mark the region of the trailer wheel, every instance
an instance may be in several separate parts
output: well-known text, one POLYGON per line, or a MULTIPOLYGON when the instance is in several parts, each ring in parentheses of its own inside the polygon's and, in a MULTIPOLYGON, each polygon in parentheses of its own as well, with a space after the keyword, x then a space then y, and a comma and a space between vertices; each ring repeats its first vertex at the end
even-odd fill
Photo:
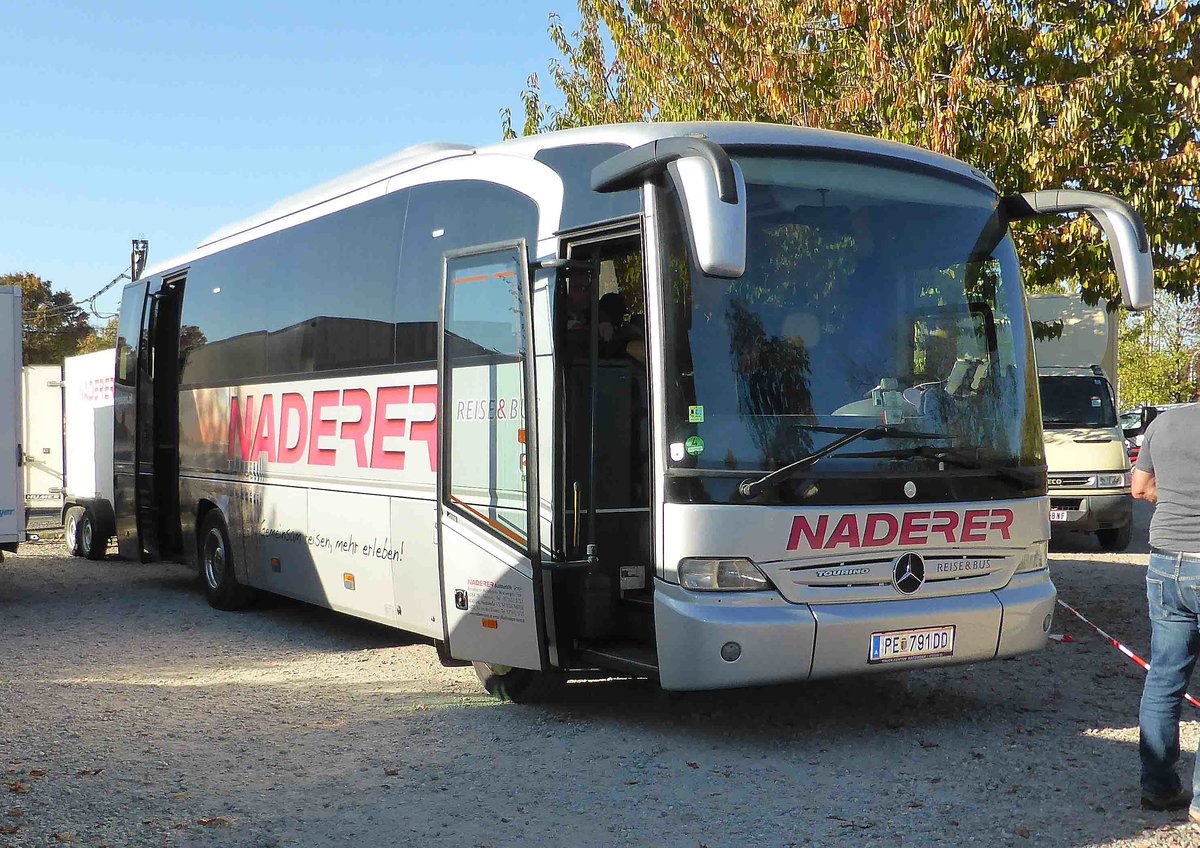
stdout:
POLYGON ((90 507, 85 507, 77 522, 77 540, 78 550, 81 555, 91 560, 100 560, 106 556, 109 541, 109 537, 100 533, 94 513, 90 507))
POLYGON ((482 662, 472 662, 473 666, 486 691, 501 700, 517 703, 536 703, 548 701, 559 691, 564 681, 560 674, 553 672, 541 672, 482 662))
POLYGON ((254 600, 255 592, 253 588, 240 583, 236 578, 232 549, 224 520, 217 510, 213 509, 205 517, 202 523, 198 542, 201 578, 203 582, 208 603, 216 609, 225 610, 235 610, 244 608, 254 600))
POLYGON ((68 554, 73 557, 80 556, 80 550, 78 533, 79 529, 79 520, 85 511, 81 506, 73 506, 67 509, 64 519, 64 539, 68 554))
POLYGON ((1099 544, 1106 551, 1125 551, 1131 542, 1132 532, 1132 524, 1128 523, 1122 527, 1101 529, 1096 533, 1099 544))

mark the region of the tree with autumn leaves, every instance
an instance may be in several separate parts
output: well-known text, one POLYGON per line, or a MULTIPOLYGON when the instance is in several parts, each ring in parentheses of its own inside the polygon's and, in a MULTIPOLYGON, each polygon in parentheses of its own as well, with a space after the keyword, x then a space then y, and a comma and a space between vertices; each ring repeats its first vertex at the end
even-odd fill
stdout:
POLYGON ((70 291, 55 291, 51 282, 28 271, 0 275, 0 286, 20 286, 22 294, 23 344, 23 364, 60 364, 65 357, 112 347, 115 343, 116 321, 111 319, 103 329, 96 330, 90 325, 87 313, 75 303, 70 291))
MULTIPOLYGON (((991 176, 1002 193, 1066 186, 1109 192, 1129 200, 1144 216, 1154 252, 1157 286, 1183 296, 1197 291, 1200 273, 1200 2, 1130 2, 1126 0, 1004 0, 994 3, 935 0, 578 0, 582 24, 570 34, 552 14, 549 35, 562 56, 549 68, 562 105, 549 103, 533 75, 523 97, 525 133, 600 123, 655 120, 750 120, 810 126, 865 134, 921 146, 962 159, 991 176)), ((1027 281, 1034 289, 1077 284, 1087 300, 1120 299, 1110 256, 1097 227, 1085 216, 1023 222, 1016 232, 1027 281)), ((514 134, 509 113, 504 112, 506 135, 514 134)))

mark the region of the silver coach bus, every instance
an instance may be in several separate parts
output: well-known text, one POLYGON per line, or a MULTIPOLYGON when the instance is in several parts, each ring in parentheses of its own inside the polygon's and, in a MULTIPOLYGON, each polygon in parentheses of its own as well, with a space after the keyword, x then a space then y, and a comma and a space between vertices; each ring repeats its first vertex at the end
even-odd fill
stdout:
POLYGON ((1114 197, 1063 189, 1001 198, 988 178, 961 162, 912 147, 851 135, 767 124, 602 125, 484 146, 422 145, 291 199, 209 237, 192 253, 152 269, 125 289, 119 327, 114 455, 116 534, 122 556, 193 563, 215 608, 242 608, 260 591, 288 595, 433 639, 444 662, 472 661, 488 691, 513 700, 541 698, 564 676, 600 673, 652 677, 671 690, 731 687, 986 660, 1042 647, 1056 601, 1047 566, 1048 502, 1031 331, 1009 221, 1035 215, 1088 211, 1106 231, 1127 306, 1144 309, 1152 301, 1149 244, 1138 214, 1114 197))

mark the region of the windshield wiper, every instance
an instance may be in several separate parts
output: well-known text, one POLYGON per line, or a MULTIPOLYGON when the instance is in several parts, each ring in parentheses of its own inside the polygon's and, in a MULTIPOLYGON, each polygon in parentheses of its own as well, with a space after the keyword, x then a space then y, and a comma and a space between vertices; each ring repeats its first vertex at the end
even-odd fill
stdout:
POLYGON ((1038 482, 1040 475, 1036 472, 1004 465, 969 454, 962 448, 939 448, 926 445, 903 449, 854 454, 849 456, 860 458, 894 458, 898 459, 924 457, 962 468, 984 470, 1022 485, 1031 485, 1038 482))
POLYGON ((906 430, 894 425, 885 425, 863 428, 841 427, 821 425, 797 424, 799 428, 821 432, 842 433, 842 437, 807 455, 791 463, 773 471, 756 480, 743 480, 739 485, 738 490, 741 495, 748 498, 754 497, 765 487, 777 481, 791 476, 797 471, 812 465, 824 457, 859 439, 875 440, 885 438, 932 439, 949 439, 954 437, 941 433, 931 433, 906 430))

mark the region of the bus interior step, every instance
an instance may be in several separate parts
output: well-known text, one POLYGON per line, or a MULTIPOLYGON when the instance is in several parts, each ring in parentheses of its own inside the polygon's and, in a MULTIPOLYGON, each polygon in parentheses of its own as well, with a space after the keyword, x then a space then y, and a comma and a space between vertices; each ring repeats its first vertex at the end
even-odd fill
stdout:
POLYGON ((599 667, 622 673, 645 677, 658 677, 657 654, 653 647, 640 642, 621 640, 597 640, 580 645, 576 652, 577 659, 584 664, 593 664, 599 667))

